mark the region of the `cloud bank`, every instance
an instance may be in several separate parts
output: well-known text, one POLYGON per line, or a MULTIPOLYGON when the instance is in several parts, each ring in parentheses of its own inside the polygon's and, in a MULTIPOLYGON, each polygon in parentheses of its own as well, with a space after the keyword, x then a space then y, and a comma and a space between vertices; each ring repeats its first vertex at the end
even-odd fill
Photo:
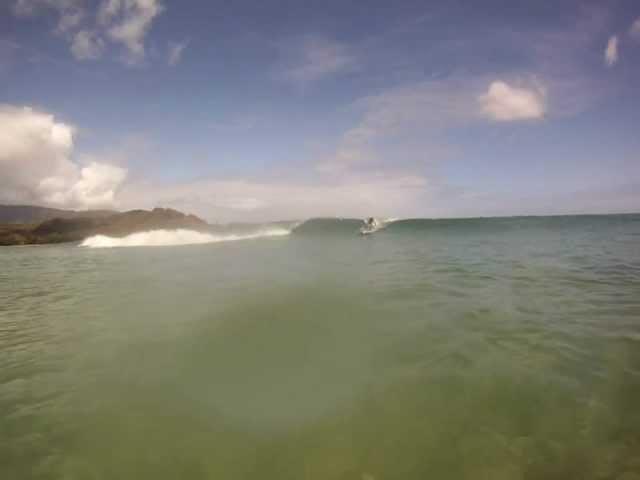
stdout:
POLYGON ((82 166, 72 160, 75 128, 71 125, 57 120, 53 115, 27 107, 19 107, 8 105, 0 105, 0 203, 32 203, 51 206, 81 209, 114 207, 116 191, 125 180, 126 170, 120 167, 94 161, 82 166))
POLYGON ((365 216, 373 214, 391 216, 399 212, 407 213, 426 199, 429 190, 427 181, 423 176, 400 171, 388 172, 350 172, 336 176, 315 176, 311 178, 294 180, 208 179, 194 182, 166 184, 139 181, 126 183, 127 172, 124 168, 95 160, 82 163, 78 161, 74 149, 75 127, 58 119, 52 114, 32 108, 6 105, 0 107, 0 203, 21 204, 35 204, 75 209, 118 208, 152 208, 156 206, 167 206, 198 214, 212 221, 232 221, 240 219, 258 221, 315 216, 365 216))
POLYGON ((408 213, 423 201, 428 193, 428 185, 425 179, 419 176, 401 175, 372 175, 365 176, 345 176, 337 180, 333 179, 306 181, 275 181, 240 179, 218 180, 214 179, 167 185, 149 183, 130 183, 123 188, 119 195, 120 203, 128 208, 149 208, 160 205, 194 213, 214 222, 226 222, 241 219, 248 221, 258 221, 307 218, 311 216, 354 216, 363 217, 374 214, 382 216, 393 216, 399 212, 408 213))

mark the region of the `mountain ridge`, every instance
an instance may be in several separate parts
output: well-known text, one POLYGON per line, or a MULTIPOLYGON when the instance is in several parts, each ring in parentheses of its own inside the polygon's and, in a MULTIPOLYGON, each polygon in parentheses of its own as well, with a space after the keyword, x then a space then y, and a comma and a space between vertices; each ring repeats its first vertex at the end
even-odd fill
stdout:
POLYGON ((86 210, 84 211, 53 208, 33 205, 23 205, 0 205, 0 224, 30 224, 37 223, 55 218, 71 218, 108 216, 119 212, 112 210, 86 210))
POLYGON ((21 205, 23 206, 0 206, 0 230, 0 246, 74 242, 80 241, 90 236, 99 234, 119 237, 142 231, 161 229, 188 229, 200 231, 208 230, 210 226, 206 221, 194 215, 167 208, 155 208, 151 210, 134 210, 119 212, 102 210, 92 211, 79 211, 51 209, 21 205), (38 219, 44 215, 43 221, 38 219), (17 218, 24 221, 16 222, 17 218), (5 219, 14 220, 10 222, 5 219))

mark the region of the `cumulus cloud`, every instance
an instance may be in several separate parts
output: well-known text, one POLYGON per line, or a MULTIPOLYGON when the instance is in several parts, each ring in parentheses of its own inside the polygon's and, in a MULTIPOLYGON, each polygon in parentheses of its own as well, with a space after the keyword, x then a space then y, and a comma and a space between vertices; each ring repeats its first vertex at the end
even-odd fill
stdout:
POLYGON ((543 117, 546 110, 544 92, 540 89, 530 89, 511 86, 502 81, 496 80, 489 85, 487 92, 480 96, 479 100, 483 114, 490 119, 498 121, 512 121, 538 119, 543 117))
POLYGON ((75 174, 72 179, 60 177, 49 177, 40 182, 39 188, 43 195, 43 202, 50 205, 71 206, 75 208, 89 209, 96 208, 111 207, 115 205, 115 195, 116 191, 126 178, 126 170, 120 167, 93 162, 80 169, 79 175, 75 174))
POLYGON ((164 9, 159 0, 103 0, 98 15, 98 23, 105 27, 107 34, 112 41, 122 43, 128 50, 128 61, 134 64, 145 57, 144 39, 153 21, 164 9))
POLYGON ((168 46, 167 55, 167 61, 168 65, 173 66, 177 65, 180 61, 184 50, 188 44, 188 40, 183 42, 169 42, 168 46))
POLYGON ((616 64, 618 60, 618 38, 615 34, 609 38, 604 54, 604 59, 606 66, 610 67, 616 64))
POLYGON ((26 107, 19 107, 8 105, 0 105, 0 201, 8 203, 30 203, 82 209, 110 207, 114 206, 115 193, 125 179, 126 169, 97 162, 82 166, 72 160, 75 128, 69 124, 59 121, 51 114, 26 107))
POLYGON ((94 32, 82 30, 75 34, 71 46, 72 53, 77 60, 91 60, 99 58, 102 54, 104 49, 104 41, 94 32))
POLYGON ((291 52, 293 59, 290 65, 285 68, 282 74, 283 78, 297 86, 301 87, 333 75, 353 69, 356 65, 356 60, 345 45, 325 38, 317 37, 305 37, 298 48, 294 48, 291 52))

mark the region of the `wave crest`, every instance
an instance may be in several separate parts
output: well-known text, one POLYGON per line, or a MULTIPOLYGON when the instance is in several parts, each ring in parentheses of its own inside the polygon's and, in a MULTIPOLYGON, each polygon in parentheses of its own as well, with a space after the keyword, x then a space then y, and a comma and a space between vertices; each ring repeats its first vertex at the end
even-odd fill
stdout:
POLYGON ((86 238, 79 246, 93 248, 103 248, 149 246, 169 246, 203 244, 253 239, 257 238, 279 236, 284 236, 289 234, 291 231, 283 228, 271 228, 251 233, 235 234, 216 234, 184 229, 170 230, 153 230, 135 233, 122 237, 112 237, 104 235, 97 235, 86 238))

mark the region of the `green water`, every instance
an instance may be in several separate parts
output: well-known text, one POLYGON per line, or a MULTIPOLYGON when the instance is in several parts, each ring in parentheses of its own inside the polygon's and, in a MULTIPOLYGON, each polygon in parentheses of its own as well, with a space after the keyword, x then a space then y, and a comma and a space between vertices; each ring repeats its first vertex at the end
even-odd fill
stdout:
POLYGON ((640 479, 640 216, 613 216, 398 222, 371 236, 359 237, 355 221, 316 221, 301 226, 289 236, 191 246, 90 249, 73 245, 0 248, 0 479, 258 479, 262 480, 333 479, 640 479))

